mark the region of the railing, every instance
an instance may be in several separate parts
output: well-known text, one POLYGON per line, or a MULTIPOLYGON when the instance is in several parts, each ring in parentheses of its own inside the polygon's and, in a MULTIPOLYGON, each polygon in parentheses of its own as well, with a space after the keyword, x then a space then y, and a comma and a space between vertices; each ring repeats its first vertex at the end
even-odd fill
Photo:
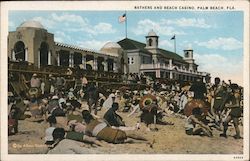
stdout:
POLYGON ((157 63, 159 64, 141 64, 140 70, 141 69, 166 69, 171 70, 170 66, 168 65, 157 63))
POLYGON ((116 82, 120 82, 123 80, 121 79, 122 73, 116 73, 112 71, 97 71, 93 70, 79 69, 68 67, 59 66, 55 66, 49 65, 51 66, 45 66, 38 68, 32 64, 24 64, 17 62, 9 62, 8 65, 8 70, 9 72, 26 73, 30 73, 31 75, 34 73, 36 73, 42 75, 47 75, 52 74, 55 76, 60 76, 58 75, 69 77, 73 77, 77 78, 83 75, 85 75, 88 79, 93 80, 101 81, 105 81, 109 82, 110 81, 116 82), (72 73, 73 74, 69 74, 68 68, 69 69, 70 69, 72 73))
POLYGON ((170 70, 177 70, 179 72, 190 74, 200 75, 204 75, 204 72, 192 71, 180 68, 176 66, 169 67, 171 66, 169 65, 167 65, 158 63, 156 64, 141 64, 140 69, 143 70, 150 70, 155 69, 170 70))

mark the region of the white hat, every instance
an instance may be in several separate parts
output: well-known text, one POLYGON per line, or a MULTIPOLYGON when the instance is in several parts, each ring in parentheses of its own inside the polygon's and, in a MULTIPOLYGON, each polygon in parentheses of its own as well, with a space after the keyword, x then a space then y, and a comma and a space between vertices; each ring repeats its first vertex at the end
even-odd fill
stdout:
POLYGON ((163 91, 162 91, 158 94, 163 95, 166 93, 163 91))
POLYGON ((58 99, 60 98, 56 95, 55 94, 52 98, 52 100, 54 99, 58 99))
POLYGON ((75 90, 72 88, 70 88, 70 91, 73 92, 75 90))
POLYGON ((66 103, 66 100, 63 98, 61 98, 58 100, 59 104, 64 103, 66 103))
POLYGON ((135 90, 135 91, 132 92, 135 94, 137 94, 139 92, 135 90))
POLYGON ((116 94, 112 93, 111 92, 110 97, 115 97, 115 95, 116 94))
POLYGON ((145 94, 145 95, 149 93, 146 91, 144 91, 143 94, 145 94))
POLYGON ((32 76, 34 77, 38 75, 36 74, 35 72, 32 76))
POLYGON ((67 101, 66 106, 71 106, 71 104, 72 103, 68 102, 67 101))

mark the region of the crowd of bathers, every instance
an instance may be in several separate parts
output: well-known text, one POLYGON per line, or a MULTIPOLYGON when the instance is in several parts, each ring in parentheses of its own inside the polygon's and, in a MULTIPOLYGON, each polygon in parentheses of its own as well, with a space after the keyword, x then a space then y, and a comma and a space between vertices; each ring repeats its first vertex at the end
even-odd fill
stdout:
MULTIPOLYGON (((235 139, 241 139, 239 127, 242 115, 243 105, 243 88, 234 83, 222 81, 217 76, 213 83, 205 83, 198 79, 194 82, 187 82, 181 83, 177 81, 167 82, 161 82, 150 78, 143 75, 139 76, 135 74, 130 75, 129 80, 134 83, 139 83, 142 81, 148 85, 143 89, 135 89, 131 90, 129 86, 123 86, 116 89, 111 87, 106 89, 101 89, 95 81, 90 82, 84 76, 80 79, 81 83, 80 87, 75 85, 69 89, 65 89, 66 80, 62 77, 55 77, 50 74, 46 81, 39 78, 37 74, 33 74, 31 80, 27 82, 30 88, 25 98, 18 100, 12 92, 9 92, 9 111, 8 118, 9 136, 18 132, 18 120, 22 117, 28 121, 38 122, 45 121, 50 125, 45 132, 45 143, 49 146, 53 147, 61 140, 65 138, 94 144, 101 145, 100 139, 110 143, 124 143, 128 138, 134 140, 147 142, 147 139, 132 132, 139 129, 141 124, 145 124, 148 131, 159 131, 157 124, 174 126, 174 122, 168 122, 167 117, 172 115, 185 120, 185 127, 183 127, 187 135, 204 135, 209 137, 213 137, 213 130, 217 130, 221 131, 220 137, 227 137, 227 129, 232 120, 235 130, 235 139), (128 118, 134 117, 138 120, 135 125, 129 127, 119 113, 124 112, 128 118), (99 111, 105 111, 103 117, 99 116, 99 111)), ((130 83, 126 79, 124 83, 130 83)))

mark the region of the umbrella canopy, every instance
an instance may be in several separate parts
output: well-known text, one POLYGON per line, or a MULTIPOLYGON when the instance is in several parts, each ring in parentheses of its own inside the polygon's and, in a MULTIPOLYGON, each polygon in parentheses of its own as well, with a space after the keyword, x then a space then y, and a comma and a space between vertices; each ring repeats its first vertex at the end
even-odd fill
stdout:
POLYGON ((190 101, 185 105, 184 109, 184 113, 187 117, 188 116, 192 115, 192 112, 194 108, 201 108, 203 113, 206 115, 207 115, 209 108, 208 104, 202 100, 198 99, 194 99, 190 101))
POLYGON ((150 94, 148 94, 144 96, 140 99, 139 106, 141 109, 146 109, 144 108, 148 107, 148 105, 152 104, 152 103, 155 99, 157 102, 157 98, 154 96, 150 94))

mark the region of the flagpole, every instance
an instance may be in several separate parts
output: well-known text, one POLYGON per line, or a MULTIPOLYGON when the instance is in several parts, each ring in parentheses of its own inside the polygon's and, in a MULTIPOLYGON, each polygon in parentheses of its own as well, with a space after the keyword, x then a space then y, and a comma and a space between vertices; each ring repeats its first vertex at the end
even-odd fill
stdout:
POLYGON ((127 39, 127 12, 125 11, 126 18, 125 21, 125 33, 127 39))
POLYGON ((176 37, 175 35, 174 44, 174 48, 176 54, 176 37))

